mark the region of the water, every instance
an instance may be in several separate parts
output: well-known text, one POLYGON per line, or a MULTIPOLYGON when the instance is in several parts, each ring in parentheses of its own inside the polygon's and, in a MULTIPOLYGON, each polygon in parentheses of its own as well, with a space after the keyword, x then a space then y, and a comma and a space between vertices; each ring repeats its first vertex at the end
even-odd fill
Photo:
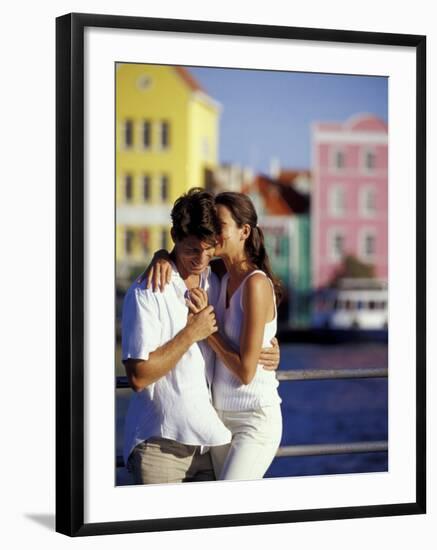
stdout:
MULTIPOLYGON (((297 381, 281 383, 279 390, 281 396, 284 427, 281 445, 356 442, 388 439, 387 379, 354 379, 350 380, 297 381)), ((296 344, 281 347, 281 360, 280 369, 387 367, 387 344, 360 344, 354 343, 331 346, 296 344)), ((387 453, 366 453, 358 454, 280 458, 274 460, 266 475, 268 477, 387 471, 387 453)))
MULTIPOLYGON (((356 442, 388 440, 387 379, 373 379, 288 381, 280 383, 279 390, 282 400, 283 428, 282 445, 356 442)), ((387 345, 382 343, 369 343, 332 345, 294 344, 281 345, 281 370, 297 369, 332 368, 388 367, 387 345)), ((305 457, 282 457, 274 460, 265 477, 275 477, 388 471, 387 452, 305 457)), ((122 454, 122 429, 130 390, 118 390, 117 409, 117 454, 122 454)))

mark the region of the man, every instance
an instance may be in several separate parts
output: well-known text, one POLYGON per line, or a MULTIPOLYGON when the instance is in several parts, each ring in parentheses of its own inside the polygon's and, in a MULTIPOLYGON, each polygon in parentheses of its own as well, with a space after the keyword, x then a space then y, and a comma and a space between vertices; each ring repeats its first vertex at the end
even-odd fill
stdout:
POLYGON ((214 312, 212 304, 198 314, 189 315, 186 303, 187 290, 200 287, 208 293, 210 304, 215 302, 219 284, 208 265, 214 254, 215 237, 221 231, 215 213, 213 196, 201 189, 193 189, 176 201, 172 211, 172 237, 175 247, 170 255, 173 270, 170 280, 161 293, 155 293, 140 281, 135 282, 127 292, 124 303, 122 325, 122 357, 130 384, 135 393, 132 397, 126 419, 124 455, 125 462, 133 474, 136 484, 215 480, 208 447, 230 443, 231 434, 220 420, 210 401, 210 388, 212 380, 213 359, 206 345, 201 353, 199 343, 217 330, 214 312))

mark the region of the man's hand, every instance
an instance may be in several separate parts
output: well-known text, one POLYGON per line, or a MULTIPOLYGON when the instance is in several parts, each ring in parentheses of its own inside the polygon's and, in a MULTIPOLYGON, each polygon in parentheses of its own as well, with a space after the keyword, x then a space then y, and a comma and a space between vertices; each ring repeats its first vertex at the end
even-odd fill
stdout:
POLYGON ((217 327, 216 320, 213 307, 210 305, 198 313, 189 314, 186 328, 189 332, 193 342, 196 342, 207 338, 218 330, 217 327))
POLYGON ((189 290, 189 299, 186 300, 186 304, 189 309, 191 313, 195 314, 200 312, 208 306, 208 296, 205 290, 200 288, 194 288, 189 290))
POLYGON ((273 347, 267 348, 262 348, 259 359, 259 363, 262 364, 265 370, 273 371, 277 371, 280 361, 280 350, 277 338, 274 338, 270 341, 273 347))
POLYGON ((145 288, 152 288, 153 292, 159 291, 163 292, 166 284, 171 283, 172 267, 170 261, 170 255, 167 250, 163 249, 155 253, 150 264, 137 280, 138 283, 145 281, 145 288))

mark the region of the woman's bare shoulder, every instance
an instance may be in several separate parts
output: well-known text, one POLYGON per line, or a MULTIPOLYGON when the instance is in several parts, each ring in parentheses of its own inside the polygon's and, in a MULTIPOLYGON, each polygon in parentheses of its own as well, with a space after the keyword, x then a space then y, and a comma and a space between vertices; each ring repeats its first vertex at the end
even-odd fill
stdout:
POLYGON ((271 284, 267 276, 261 273, 255 273, 246 280, 241 298, 241 306, 244 312, 248 312, 253 319, 265 319, 267 323, 270 320, 274 314, 273 310, 274 304, 271 284))
POLYGON ((245 283, 243 291, 245 295, 253 295, 259 299, 263 299, 264 297, 268 301, 271 293, 267 292, 271 287, 271 283, 269 282, 268 277, 264 274, 258 272, 248 277, 245 283))

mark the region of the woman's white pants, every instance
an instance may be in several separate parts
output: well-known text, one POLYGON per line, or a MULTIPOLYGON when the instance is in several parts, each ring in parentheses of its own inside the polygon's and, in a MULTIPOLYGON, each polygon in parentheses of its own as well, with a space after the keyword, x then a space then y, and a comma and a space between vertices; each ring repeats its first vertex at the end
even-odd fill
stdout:
POLYGON ((280 405, 278 404, 254 410, 236 411, 217 411, 219 416, 228 429, 232 432, 232 440, 230 444, 215 447, 211 447, 211 455, 217 480, 246 480, 261 479, 264 475, 272 462, 281 441, 282 429, 282 418, 280 405))

